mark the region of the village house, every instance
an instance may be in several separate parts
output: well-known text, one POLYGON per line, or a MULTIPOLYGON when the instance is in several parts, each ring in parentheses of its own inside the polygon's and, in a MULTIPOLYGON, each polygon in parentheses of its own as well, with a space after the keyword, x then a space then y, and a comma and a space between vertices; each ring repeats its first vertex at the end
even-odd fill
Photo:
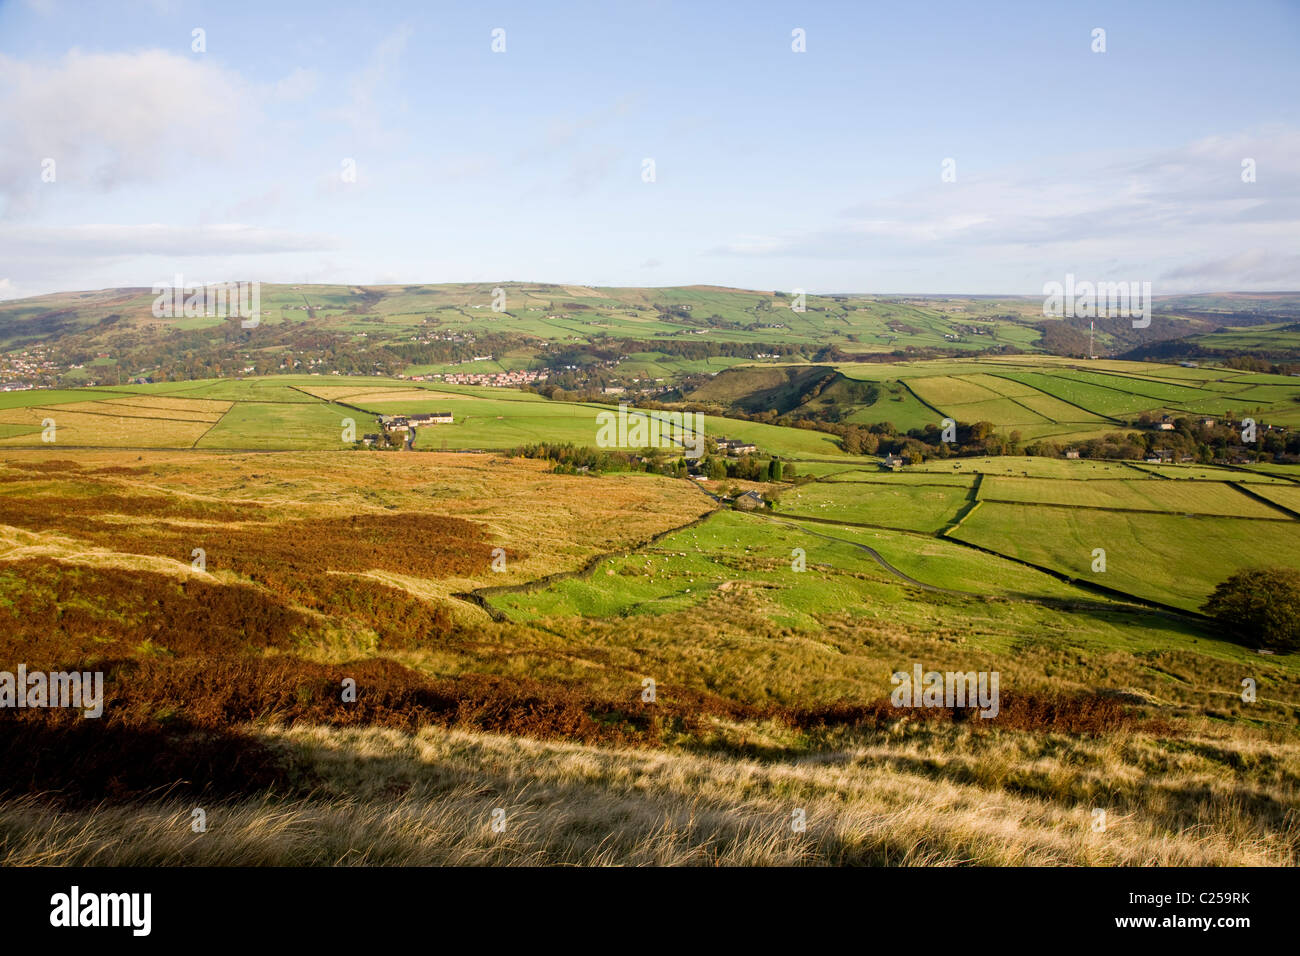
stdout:
POLYGON ((718 450, 730 456, 738 456, 756 453, 758 450, 756 445, 740 440, 731 440, 721 436, 716 439, 716 443, 718 450))
POLYGON ((439 412, 437 413, 421 414, 408 416, 408 423, 414 427, 437 424, 452 424, 454 420, 451 412, 439 412))

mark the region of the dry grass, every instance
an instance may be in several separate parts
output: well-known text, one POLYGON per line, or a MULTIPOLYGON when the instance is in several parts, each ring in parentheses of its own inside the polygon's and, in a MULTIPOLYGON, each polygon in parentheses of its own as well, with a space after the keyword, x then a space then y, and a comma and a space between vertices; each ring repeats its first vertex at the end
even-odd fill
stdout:
MULTIPOLYGON (((141 410, 125 408, 100 412, 71 410, 63 406, 13 408, 0 412, 0 424, 28 425, 39 432, 45 419, 53 419, 56 424, 56 441, 60 454, 70 453, 67 446, 86 445, 112 445, 130 447, 185 447, 193 444, 210 428, 214 420, 177 420, 161 417, 165 412, 140 418, 141 410)), ((0 445, 33 444, 31 434, 0 439, 0 445)))
MULTIPOLYGON (((713 506, 688 483, 644 475, 549 475, 546 463, 485 455, 76 451, 6 452, 0 472, 0 665, 100 661, 108 672, 103 723, 31 713, 0 723, 0 864, 406 864, 1292 864, 1300 847, 1300 743, 1293 726, 1300 677, 1270 661, 1246 662, 1260 681, 1260 703, 1240 703, 1241 661, 1188 646, 1108 644, 1138 624, 1031 605, 960 601, 908 594, 883 572, 844 572, 873 582, 871 616, 816 606, 816 629, 779 624, 769 595, 749 588, 720 587, 686 610, 644 615, 546 618, 535 624, 456 619, 456 591, 537 580, 685 524, 713 506), (932 712, 901 719, 884 702, 895 665, 909 660, 935 668, 1001 670, 1004 691, 999 719, 983 723, 932 712), (661 695, 650 710, 639 702, 642 676, 654 675, 661 695), (489 570, 490 548, 502 546, 510 557, 506 574, 489 570), (341 705, 342 677, 356 677, 360 702, 341 705), (208 812, 208 833, 190 832, 194 800, 208 812), (189 569, 190 549, 206 548, 209 575, 189 569), (1093 807, 1107 810, 1108 830, 1092 832, 1093 807), (488 826, 496 807, 508 813, 503 834, 488 826), (807 832, 790 828, 793 810, 806 811, 807 832)), ((727 582, 761 558, 721 548, 727 582)))
MULTIPOLYGON (((298 452, 243 454, 161 451, 128 456, 119 451, 60 449, 6 452, 0 464, 0 483, 22 482, 8 491, 9 508, 25 507, 35 517, 21 527, 75 535, 77 529, 56 527, 68 497, 84 498, 81 514, 95 508, 108 520, 133 503, 152 518, 209 519, 237 526, 249 521, 269 530, 273 522, 308 521, 394 514, 429 513, 472 521, 486 530, 489 547, 502 546, 510 557, 503 572, 493 572, 487 560, 479 561, 475 572, 444 579, 448 591, 516 583, 579 567, 596 554, 622 549, 688 522, 711 509, 710 503, 684 482, 649 475, 568 476, 548 474, 548 463, 482 454, 352 454, 298 452)), ((128 551, 110 538, 86 542, 117 551, 128 551)), ((82 525, 88 538, 95 525, 82 525)), ((197 532, 192 546, 203 545, 197 532)))
POLYGON ((263 740, 308 762, 319 777, 318 791, 308 798, 263 797, 229 802, 164 802, 56 812, 29 796, 0 803, 0 862, 6 865, 284 865, 572 864, 717 865, 1283 865, 1296 863, 1300 842, 1295 800, 1300 748, 1203 738, 1175 751, 1144 735, 1117 736, 1101 741, 1011 733, 971 740, 960 729, 900 727, 819 754, 766 762, 723 756, 622 750, 426 728, 413 735, 382 729, 273 728, 262 732, 263 740), (208 832, 192 833, 191 812, 197 804, 207 812, 208 832), (1108 810, 1107 829, 1093 833, 1093 807, 1108 810), (807 830, 798 834, 790 825, 796 808, 806 812, 807 830), (490 824, 495 808, 506 811, 504 832, 493 832, 490 824), (1152 761, 1170 764, 1157 780, 1145 771, 1152 761))

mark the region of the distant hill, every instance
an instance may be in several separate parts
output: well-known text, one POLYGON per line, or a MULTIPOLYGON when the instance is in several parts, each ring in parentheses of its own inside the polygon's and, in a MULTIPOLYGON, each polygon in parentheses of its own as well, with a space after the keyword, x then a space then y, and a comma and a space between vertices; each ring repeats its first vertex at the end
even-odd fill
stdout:
MULTIPOLYGON (((238 318, 195 306, 159 316, 152 289, 140 287, 62 293, 0 303, 0 381, 67 386, 311 372, 363 375, 439 375, 475 362, 473 372, 547 371, 558 388, 595 394, 609 387, 642 392, 679 385, 702 391, 697 400, 723 405, 755 392, 749 406, 794 411, 813 386, 809 370, 725 394, 733 378, 707 386, 702 377, 736 365, 771 362, 829 367, 851 361, 892 361, 1036 353, 1083 357, 1089 349, 1088 319, 1045 320, 1036 297, 813 295, 701 285, 654 288, 622 288, 527 282, 482 282, 429 285, 262 284, 258 324, 245 329, 238 318)), ((1185 347, 1159 344, 1214 334, 1219 329, 1295 323, 1300 317, 1300 294, 1227 294, 1159 298, 1151 327, 1135 330, 1127 319, 1098 319, 1090 343, 1095 354, 1170 357, 1217 351, 1215 338, 1185 347)), ((821 405, 833 405, 842 384, 825 383, 821 405)), ((1258 342, 1291 357, 1287 339, 1258 342)), ((849 404, 863 405, 862 396, 838 396, 849 404)))

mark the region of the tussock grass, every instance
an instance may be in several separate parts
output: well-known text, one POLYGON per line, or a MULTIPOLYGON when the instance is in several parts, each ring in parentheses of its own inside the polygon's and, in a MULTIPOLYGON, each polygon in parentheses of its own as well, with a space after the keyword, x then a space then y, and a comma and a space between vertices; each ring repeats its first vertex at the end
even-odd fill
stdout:
POLYGON ((520 865, 1287 865, 1296 863, 1300 840, 1295 799, 1300 750, 1296 745, 1206 737, 1171 745, 1138 733, 1085 741, 1061 735, 972 735, 960 728, 900 725, 888 731, 845 739, 836 748, 767 762, 728 755, 615 749, 430 728, 411 734, 389 729, 269 728, 259 734, 267 744, 291 751, 314 768, 320 788, 306 799, 259 796, 225 803, 168 801, 53 812, 36 797, 0 802, 0 861, 7 865, 414 865, 447 864, 520 865), (208 831, 197 835, 189 827, 195 805, 206 810, 208 831), (1108 811, 1105 832, 1093 832, 1093 807, 1108 811), (791 827, 796 808, 807 814, 804 833, 791 827), (505 810, 505 830, 492 831, 495 809, 505 810))

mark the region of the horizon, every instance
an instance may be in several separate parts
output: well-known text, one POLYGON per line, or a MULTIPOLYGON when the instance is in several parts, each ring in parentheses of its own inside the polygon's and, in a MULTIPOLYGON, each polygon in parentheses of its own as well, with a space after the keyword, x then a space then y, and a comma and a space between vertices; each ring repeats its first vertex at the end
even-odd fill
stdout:
MULTIPOLYGON (((566 281, 538 280, 470 280, 464 281, 371 283, 343 281, 307 282, 272 280, 243 280, 236 277, 209 280, 201 284, 214 285, 244 281, 258 281, 261 285, 278 286, 336 286, 363 289, 393 289, 415 287, 438 287, 471 285, 572 287, 594 289, 643 289, 647 290, 702 289, 764 294, 787 293, 791 290, 775 290, 722 285, 717 283, 700 282, 664 285, 613 285, 566 281)), ((926 292, 824 291, 802 290, 809 296, 829 298, 838 296, 888 298, 1015 299, 1041 299, 1042 293, 1013 293, 926 292)), ((1255 297, 1300 295, 1300 289, 1261 289, 1251 290, 1222 288, 1202 291, 1153 294, 1153 300, 1222 295, 1255 297)), ((125 291, 154 294, 154 285, 126 285, 95 288, 68 288, 21 297, 27 299, 76 294, 83 295, 125 291)), ((13 298, 0 301, 15 302, 22 299, 13 298)))

